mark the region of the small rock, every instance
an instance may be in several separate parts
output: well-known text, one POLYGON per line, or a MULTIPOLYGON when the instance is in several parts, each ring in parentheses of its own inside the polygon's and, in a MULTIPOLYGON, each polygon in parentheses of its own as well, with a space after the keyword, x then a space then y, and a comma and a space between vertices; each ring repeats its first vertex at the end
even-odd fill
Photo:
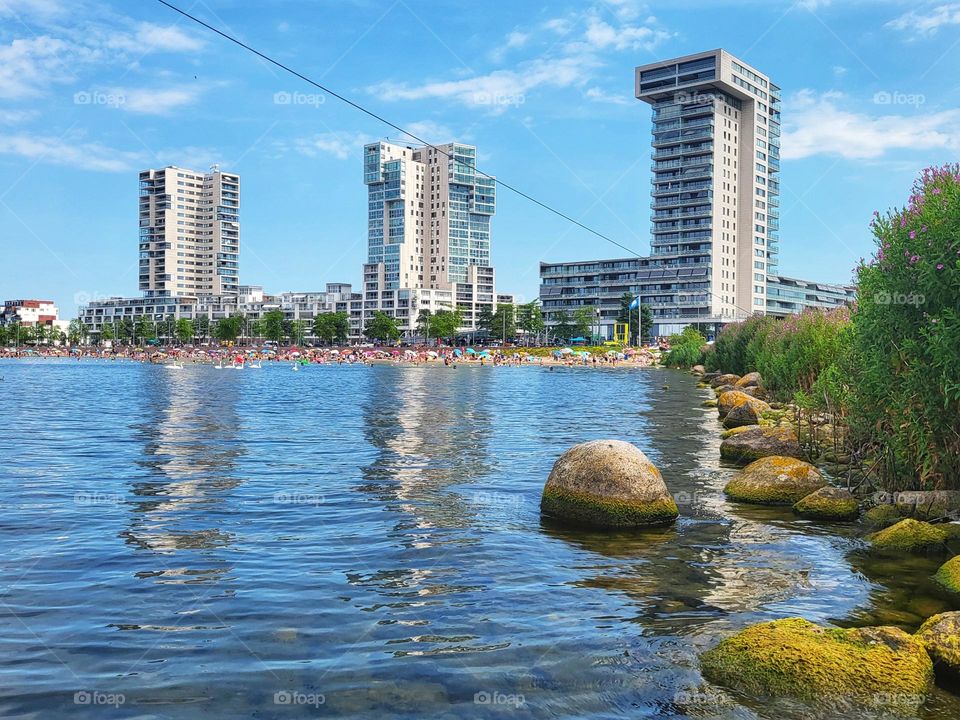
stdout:
POLYGON ((740 426, 724 433, 720 448, 720 456, 726 460, 745 463, 769 456, 781 456, 801 458, 802 452, 796 434, 791 427, 740 426))
POLYGON ((871 549, 884 552, 899 552, 916 553, 944 551, 948 533, 944 530, 928 523, 906 518, 887 528, 867 536, 866 540, 871 543, 871 549))
POLYGON ((691 373, 695 375, 700 375, 700 376, 704 375, 706 371, 704 365, 696 365, 691 368, 691 373))
POLYGON ((859 513, 859 504, 856 499, 848 490, 830 486, 825 486, 799 500, 793 507, 794 512, 807 519, 844 521, 856 519, 859 513))
POLYGON ((960 676, 960 612, 945 612, 931 617, 925 621, 916 634, 917 638, 923 643, 934 664, 934 670, 947 675, 960 676))
POLYGON ((762 385, 762 378, 759 372, 751 372, 741 377, 735 384, 740 388, 756 387, 762 385))
POLYGON ((760 423, 762 415, 765 411, 769 410, 769 406, 764 402, 748 396, 749 401, 734 405, 725 416, 723 420, 724 427, 728 428, 732 428, 745 425, 756 425, 760 423))
POLYGON ((735 385, 740 378, 740 376, 735 374, 723 374, 717 376, 710 380, 711 386, 716 387, 723 385, 735 385))
POLYGON ((771 505, 793 504, 827 484, 817 469, 811 464, 795 458, 779 456, 771 456, 754 461, 738 473, 724 488, 725 495, 732 500, 741 502, 771 505))

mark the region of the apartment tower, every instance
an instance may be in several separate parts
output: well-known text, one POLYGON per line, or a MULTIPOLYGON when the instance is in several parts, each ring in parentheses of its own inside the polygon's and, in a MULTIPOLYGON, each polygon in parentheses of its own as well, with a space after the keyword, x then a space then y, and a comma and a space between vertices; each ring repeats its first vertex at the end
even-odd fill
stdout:
POLYGON ((777 273, 779 231, 780 89, 763 74, 720 48, 635 68, 635 96, 653 106, 652 257, 659 266, 679 271, 695 269, 707 279, 699 289, 677 293, 666 303, 679 321, 715 323, 726 322, 766 311, 766 277, 777 273))
POLYGON ((222 172, 215 164, 207 174, 173 166, 142 171, 139 176, 139 249, 139 287, 146 297, 168 297, 218 295, 237 295, 239 288, 239 267, 240 237, 239 214, 240 188, 238 175, 222 172))
POLYGON ((364 146, 364 181, 368 189, 368 260, 364 267, 364 321, 380 310, 397 318, 405 334, 415 334, 420 310, 461 309, 465 331, 476 329, 477 315, 485 308, 494 309, 494 271, 490 263, 491 239, 491 219, 495 212, 495 180, 476 172, 476 147, 456 143, 418 147, 384 141, 364 146))

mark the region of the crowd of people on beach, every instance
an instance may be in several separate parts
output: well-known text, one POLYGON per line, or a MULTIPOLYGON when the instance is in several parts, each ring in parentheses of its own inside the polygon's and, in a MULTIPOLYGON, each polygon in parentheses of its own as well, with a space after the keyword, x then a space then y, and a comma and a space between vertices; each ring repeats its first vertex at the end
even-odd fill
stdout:
POLYGON ((531 349, 518 347, 514 348, 475 349, 471 347, 420 346, 403 348, 393 347, 332 347, 224 346, 140 347, 119 345, 114 347, 92 346, 43 346, 0 349, 0 358, 65 358, 78 360, 95 359, 149 363, 164 365, 204 364, 222 368, 262 367, 264 363, 288 363, 299 367, 316 364, 385 364, 456 367, 462 364, 477 366, 589 366, 593 367, 630 366, 644 367, 656 364, 660 355, 656 349, 642 348, 611 349, 595 352, 570 348, 531 349))

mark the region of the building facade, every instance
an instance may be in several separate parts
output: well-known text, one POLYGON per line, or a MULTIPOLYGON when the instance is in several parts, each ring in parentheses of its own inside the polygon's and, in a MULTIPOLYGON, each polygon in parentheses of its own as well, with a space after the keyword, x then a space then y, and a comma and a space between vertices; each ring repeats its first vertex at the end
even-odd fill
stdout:
POLYGON ((139 288, 146 297, 216 296, 237 294, 239 286, 240 229, 240 180, 237 174, 222 172, 215 164, 207 174, 173 166, 142 171, 139 176, 139 288))
POLYGON ((265 294, 261 286, 238 286, 238 294, 172 297, 111 298, 92 302, 81 309, 81 319, 93 335, 99 334, 105 325, 115 325, 128 321, 134 325, 144 318, 151 323, 160 324, 173 320, 186 319, 195 322, 203 317, 212 326, 216 321, 241 313, 247 321, 242 337, 251 337, 253 323, 270 311, 280 310, 286 320, 302 321, 305 326, 304 340, 315 340, 312 325, 315 318, 322 313, 347 312, 350 320, 350 340, 359 340, 362 335, 362 294, 353 292, 351 284, 329 283, 325 291, 307 292, 287 292, 274 295, 265 294))
POLYGON ((653 106, 652 225, 651 257, 662 267, 672 269, 706 268, 707 280, 697 297, 664 308, 681 322, 729 322, 766 309, 766 276, 777 272, 779 245, 780 89, 763 74, 723 50, 719 49, 637 67, 635 71, 635 97, 653 106))
POLYGON ((368 258, 363 267, 364 323, 378 310, 396 318, 405 336, 415 335, 420 312, 458 308, 463 314, 464 331, 476 330, 476 320, 483 308, 493 308, 495 292, 495 276, 491 261, 491 221, 495 211, 495 179, 476 172, 476 147, 455 143, 438 146, 416 147, 385 141, 364 146, 364 181, 368 190, 368 258))
POLYGON ((767 276, 767 314, 782 317, 800 312, 809 308, 829 309, 853 303, 856 298, 856 286, 851 284, 835 284, 823 283, 779 276, 767 276))

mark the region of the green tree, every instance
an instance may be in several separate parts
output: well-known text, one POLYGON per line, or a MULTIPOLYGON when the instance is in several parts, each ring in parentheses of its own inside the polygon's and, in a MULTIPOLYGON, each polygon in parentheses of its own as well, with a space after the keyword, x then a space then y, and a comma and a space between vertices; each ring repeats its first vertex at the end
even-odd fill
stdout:
POLYGON ((582 306, 575 309, 573 316, 573 320, 574 330, 577 336, 587 338, 592 337, 596 319, 596 314, 593 306, 582 306))
POLYGON ((194 326, 191 320, 184 318, 176 320, 175 333, 177 338, 181 344, 186 344, 192 342, 195 336, 195 331, 194 326))
POLYGON ((321 313, 314 318, 313 327, 313 334, 319 340, 328 344, 332 344, 336 336, 336 329, 333 320, 334 313, 321 313))
POLYGON ((517 325, 528 334, 527 340, 530 341, 530 336, 536 336, 545 329, 545 325, 542 310, 538 300, 535 300, 519 306, 517 313, 517 325))
POLYGON ((705 337, 692 327, 686 327, 680 335, 671 336, 669 340, 671 347, 665 358, 665 362, 669 367, 682 368, 689 368, 696 364, 700 363, 703 356, 703 348, 706 342, 705 337))
POLYGON ((653 326, 653 312, 651 306, 647 304, 641 304, 640 309, 640 337, 639 339, 641 342, 649 340, 653 326))
POLYGON ((261 327, 263 336, 270 340, 278 343, 282 342, 285 336, 284 317, 283 312, 279 310, 271 310, 264 314, 261 319, 261 327))
POLYGON ((101 343, 106 341, 110 341, 114 340, 115 336, 115 332, 113 324, 109 322, 103 322, 101 326, 100 337, 101 343))
POLYGON ((420 310, 417 319, 417 333, 429 340, 431 336, 435 337, 431 330, 431 311, 425 308, 420 310))
POLYGON ((9 340, 9 331, 6 326, 0 325, 0 347, 3 347, 7 345, 9 340))
POLYGON ((340 343, 346 343, 349 337, 350 331, 350 317, 348 312, 343 311, 333 313, 333 322, 335 329, 335 340, 340 343))
POLYGON ((234 314, 217 322, 214 328, 214 335, 216 339, 222 342, 235 342, 242 332, 245 320, 241 314, 234 314))
POLYGON ((560 310, 555 314, 554 319, 555 323, 552 328, 552 332, 557 340, 566 342, 575 335, 576 329, 572 323, 569 313, 565 310, 560 310))
POLYGON ((145 345, 147 341, 156 339, 156 324, 146 315, 141 315, 137 320, 135 328, 136 337, 141 345, 145 345))
POLYGON ((463 318, 461 310, 457 309, 452 311, 448 310, 440 310, 433 314, 429 319, 429 323, 430 335, 435 338, 451 340, 455 338, 460 327, 463 323, 463 318))
POLYGON ((494 326, 494 314, 492 310, 489 306, 483 306, 477 316, 477 325, 478 329, 492 334, 494 326))
POLYGON ((128 345, 132 337, 134 329, 133 320, 129 317, 125 316, 115 323, 115 330, 117 341, 128 345))
POLYGON ((210 336, 210 320, 208 315, 199 315, 195 321, 195 327, 197 336, 201 342, 207 340, 210 336))
POLYGON ((501 303, 496 305, 496 311, 492 318, 490 332, 492 337, 499 338, 505 342, 507 338, 511 338, 515 336, 517 326, 515 308, 513 304, 507 303, 501 303))
POLYGON ((306 333, 306 323, 301 320, 291 320, 289 326, 289 333, 292 343, 299 345, 303 343, 303 339, 306 333))
POLYGON ((397 320, 383 312, 377 311, 364 329, 364 333, 367 338, 385 343, 396 341, 400 336, 400 332, 397 320))

